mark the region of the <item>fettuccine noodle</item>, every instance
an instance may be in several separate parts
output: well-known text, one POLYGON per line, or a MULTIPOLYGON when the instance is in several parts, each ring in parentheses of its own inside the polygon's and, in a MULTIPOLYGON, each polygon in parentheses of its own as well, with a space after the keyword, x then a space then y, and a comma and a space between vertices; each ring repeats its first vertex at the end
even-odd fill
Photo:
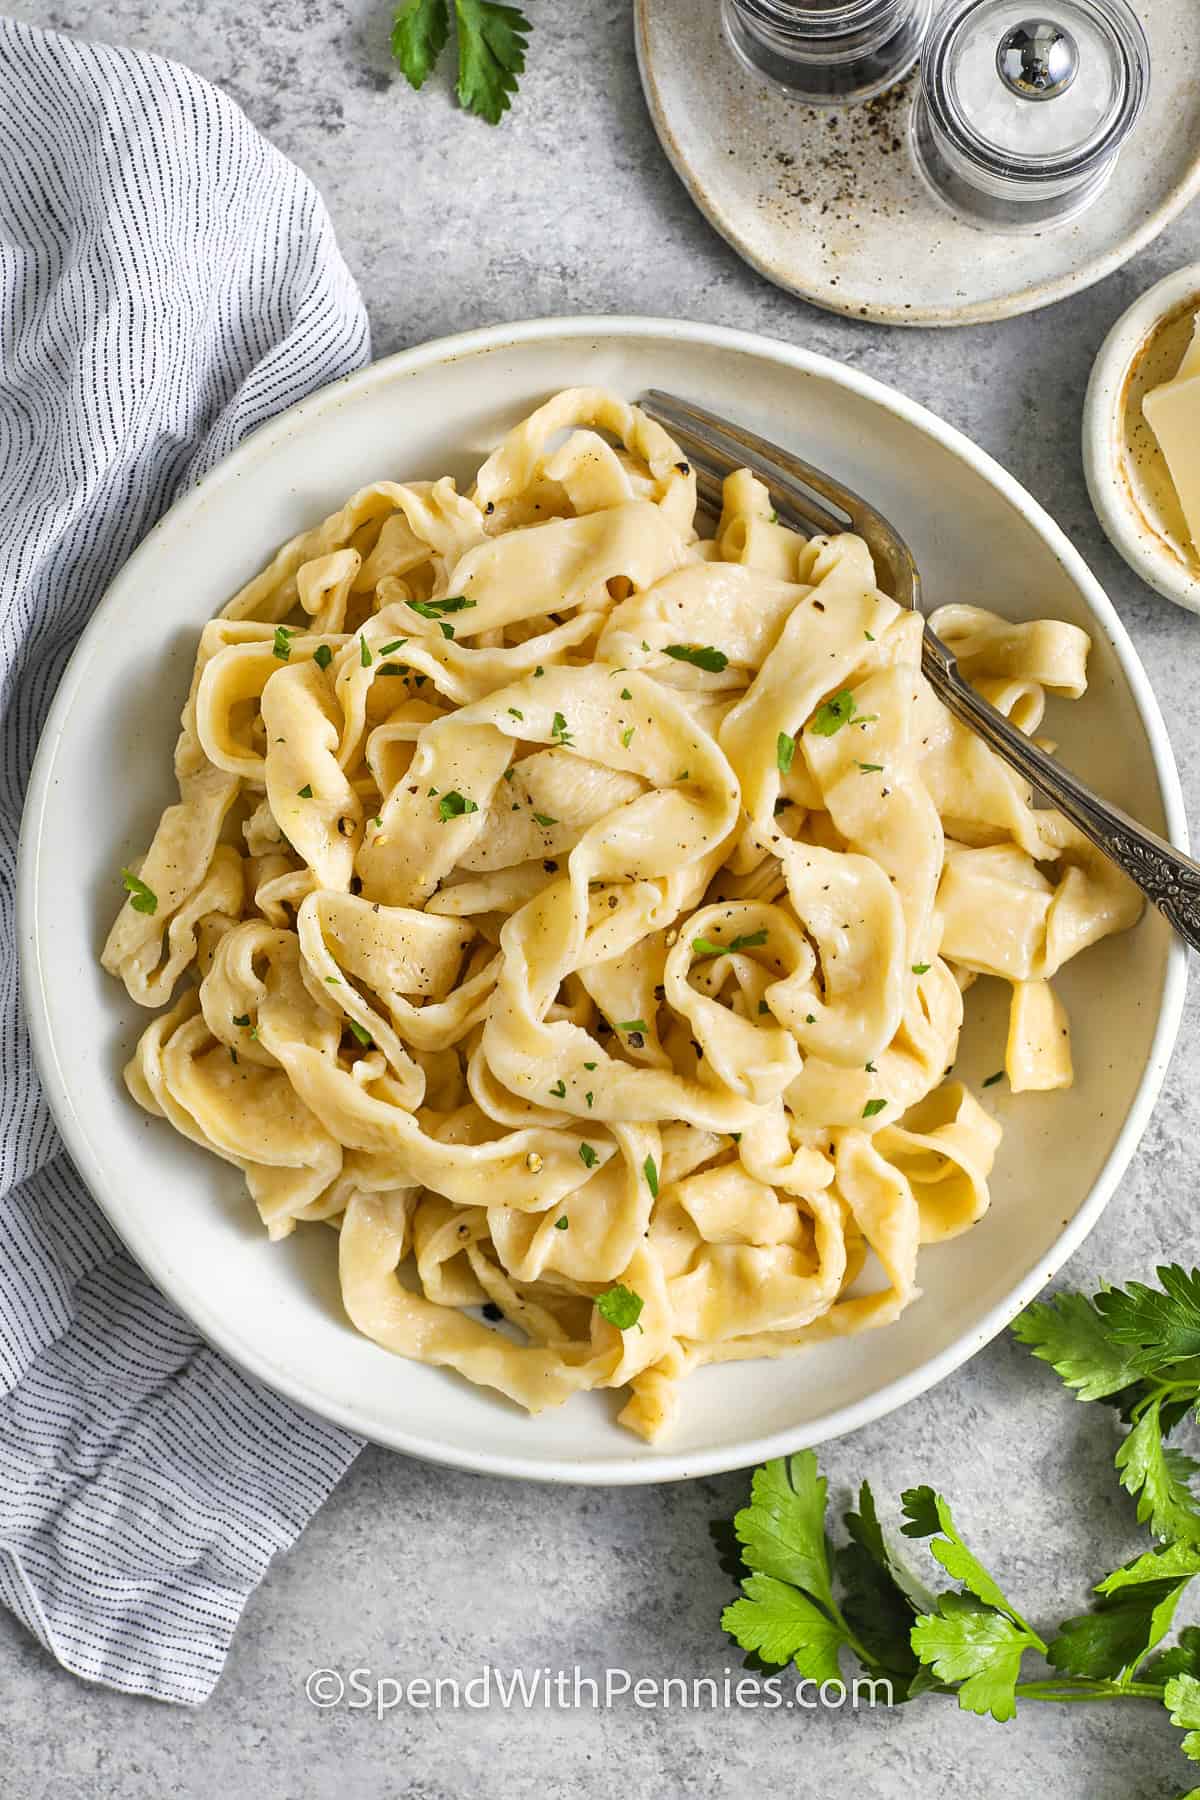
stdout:
MULTIPOLYGON (((952 1073, 967 987, 982 974, 1011 984, 1006 1073, 1014 1091, 1062 1088, 1072 1080, 1069 1025, 1052 980, 1066 959, 1137 919, 1139 899, 1115 870, 940 705, 920 673, 921 621, 878 590, 866 545, 851 535, 806 542, 774 520, 766 490, 744 470, 729 478, 715 538, 696 536, 694 472, 665 432, 610 393, 563 392, 518 426, 484 464, 469 498, 451 482, 377 483, 282 549, 203 631, 175 758, 179 792, 136 870, 102 958, 139 1004, 159 1009, 125 1074, 135 1099, 240 1171, 273 1239, 315 1220, 338 1230, 342 1297, 353 1325, 390 1351, 459 1371, 535 1412, 592 1388, 627 1389, 621 1421, 648 1439, 668 1426, 682 1377, 703 1362, 777 1355, 894 1320, 916 1296, 918 1247, 960 1234, 984 1214, 1000 1128, 952 1073)), ((1039 731, 1046 694, 1082 695, 1089 639, 1067 623, 1014 624, 965 604, 935 618, 971 680, 1028 733, 1039 731)))

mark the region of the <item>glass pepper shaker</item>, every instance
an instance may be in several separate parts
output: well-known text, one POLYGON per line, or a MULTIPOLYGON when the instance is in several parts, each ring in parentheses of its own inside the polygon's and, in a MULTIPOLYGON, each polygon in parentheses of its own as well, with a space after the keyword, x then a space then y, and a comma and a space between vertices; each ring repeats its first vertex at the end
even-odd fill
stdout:
POLYGON ((896 84, 914 65, 929 23, 934 0, 722 0, 722 24, 727 40, 744 66, 812 105, 839 105, 872 98, 896 84))
POLYGON ((949 0, 927 33, 922 60, 922 85, 913 111, 913 149, 917 166, 934 195, 968 222, 993 231, 1039 230, 1075 217, 1096 199, 1113 173, 1121 149, 1144 106, 1149 86, 1149 49, 1143 28, 1125 0, 1049 0, 1045 13, 1030 12, 1030 0, 949 0))

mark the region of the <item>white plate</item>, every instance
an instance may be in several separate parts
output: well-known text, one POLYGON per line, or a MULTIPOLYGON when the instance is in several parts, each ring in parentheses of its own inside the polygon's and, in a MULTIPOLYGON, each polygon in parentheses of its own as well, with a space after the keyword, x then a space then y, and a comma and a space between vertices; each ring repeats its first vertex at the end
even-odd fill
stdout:
MULTIPOLYGON (((478 332, 397 355, 325 390, 266 427, 172 510, 125 566, 83 637, 63 678, 41 743, 27 801, 17 883, 23 975, 34 1048, 52 1106, 75 1162, 134 1255, 207 1337, 244 1368, 308 1407, 381 1443, 437 1461, 513 1476, 606 1483, 657 1481, 736 1467, 850 1430, 917 1395, 985 1344, 1039 1288, 1095 1223, 1145 1126, 1179 1024, 1186 956, 1157 915, 1071 964, 1061 985, 1076 1026, 1077 1087, 1065 1094, 1014 1099, 997 1087, 986 1098, 1007 1126, 988 1217, 960 1240, 922 1252, 922 1297, 891 1329, 810 1350, 798 1359, 719 1366, 688 1381, 673 1438, 648 1449, 615 1424, 616 1395, 586 1394, 536 1420, 451 1374, 396 1359, 353 1331, 339 1308, 333 1235, 314 1225, 280 1245, 269 1244, 236 1174, 139 1110, 126 1095, 118 1073, 146 1019, 95 963, 120 892, 118 870, 146 844, 171 789, 171 751, 200 627, 280 543, 372 478, 469 474, 502 432, 544 396, 568 383, 605 383, 632 397, 651 384, 689 394, 793 445, 873 497, 915 548, 931 600, 969 599, 1019 618, 1045 614, 1083 624, 1093 635, 1092 690, 1078 706, 1056 705, 1050 729, 1102 790, 1183 845, 1186 833, 1178 777, 1155 698, 1115 611, 1065 536, 1010 477, 965 438, 899 394, 844 366, 748 334, 664 321, 595 318, 523 324, 478 332)), ((976 1080, 1002 1063, 1003 1006, 998 984, 978 984, 959 1070, 976 1080)))
POLYGON ((935 201, 915 169, 909 148, 909 119, 917 76, 870 103, 843 108, 811 107, 743 69, 721 36, 719 0, 636 0, 635 28, 640 70, 650 114, 665 152, 696 204, 739 254, 768 279, 827 310, 889 324, 943 326, 983 322, 1034 310, 1089 286, 1116 269, 1150 242, 1200 190, 1200 14, 1195 0, 1134 0, 1151 46, 1152 79, 1149 102, 1104 193, 1083 215, 1057 228, 1013 234, 974 228, 935 201))

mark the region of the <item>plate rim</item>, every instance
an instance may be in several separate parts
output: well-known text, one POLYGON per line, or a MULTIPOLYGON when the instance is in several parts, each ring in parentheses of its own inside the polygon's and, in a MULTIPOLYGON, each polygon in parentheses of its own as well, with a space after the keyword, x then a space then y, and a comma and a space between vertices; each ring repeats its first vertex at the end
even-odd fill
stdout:
MULTIPOLYGON (((653 0, 635 0, 635 45, 639 76, 647 110, 663 153, 695 206, 722 238, 748 266, 779 289, 834 315, 891 326, 943 329, 994 322, 1030 313, 1086 290, 1120 269, 1158 236, 1200 192, 1200 148, 1185 175, 1136 226, 1108 250, 1071 267, 1060 276, 1030 285, 997 299, 952 306, 893 307, 879 301, 844 300, 827 284, 823 288, 785 273, 779 264, 756 253, 692 170, 664 109, 649 50, 647 21, 653 0)), ((980 231, 981 244, 990 235, 980 231)))
POLYGON ((38 895, 40 845, 63 728, 114 599, 137 574, 156 536, 206 505, 211 495, 268 457, 286 436, 312 428, 324 412, 359 392, 437 365, 540 341, 658 338, 743 353, 845 387, 915 427, 983 476, 1045 541, 1104 627, 1144 725, 1171 842, 1186 851, 1188 838, 1181 781, 1158 701, 1124 624, 1098 579, 1052 516, 995 459, 952 425, 885 382, 826 356, 745 330, 638 315, 576 315, 481 327, 400 351, 323 387, 263 425, 173 504, 116 573, 66 663, 39 739, 23 806, 16 875, 16 924, 23 1009, 36 1064, 54 1121, 88 1190, 136 1261, 205 1339, 245 1373, 310 1412, 377 1444, 433 1463, 487 1475, 580 1485, 631 1486, 722 1473, 839 1437, 887 1415, 935 1386, 995 1338, 1079 1246, 1102 1214, 1149 1121, 1180 1026, 1187 975, 1187 950, 1177 937, 1168 944, 1161 1003, 1147 1062, 1117 1140, 1080 1208, 1037 1264, 970 1329, 936 1355, 855 1403, 790 1428, 701 1452, 639 1451, 632 1443, 628 1455, 543 1464, 518 1454, 465 1450, 402 1428, 382 1431, 352 1404, 328 1399, 248 1338, 239 1338, 209 1306, 181 1306, 152 1242, 109 1189, 102 1161, 76 1111, 61 1069, 41 977, 38 895))

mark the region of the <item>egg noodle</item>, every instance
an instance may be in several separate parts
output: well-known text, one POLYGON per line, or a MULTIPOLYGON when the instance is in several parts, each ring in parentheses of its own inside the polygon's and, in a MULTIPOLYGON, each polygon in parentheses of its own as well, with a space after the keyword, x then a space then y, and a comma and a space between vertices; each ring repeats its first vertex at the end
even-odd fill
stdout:
MULTIPOLYGON (((878 590, 866 545, 851 535, 805 541, 776 522, 766 490, 744 470, 729 477, 715 538, 697 537, 695 475, 667 433, 611 393, 561 392, 510 433, 462 496, 452 480, 373 484, 291 543, 204 628, 174 760, 180 799, 165 811, 102 955, 137 1003, 165 1010, 146 1029, 125 1078, 139 1104, 240 1170, 273 1239, 315 1220, 337 1229, 343 1304, 358 1330, 400 1355, 451 1368, 536 1412, 582 1389, 627 1388, 621 1422, 650 1439, 669 1425, 681 1377, 707 1361, 787 1355, 814 1341, 889 1323, 916 1296, 917 1247, 961 1233, 984 1213, 1000 1127, 952 1071, 967 987, 982 974, 1012 985, 1006 1072, 1013 1091, 1065 1087, 1073 1079, 1067 1019, 1050 980, 1067 959, 1137 919, 1139 897, 1103 857, 942 707, 920 673, 922 622, 878 590)), ((1026 732, 1038 731, 1047 691, 1075 699, 1085 691, 1086 633, 1062 622, 1011 623, 968 605, 950 605, 933 620, 971 681, 1026 732)))

